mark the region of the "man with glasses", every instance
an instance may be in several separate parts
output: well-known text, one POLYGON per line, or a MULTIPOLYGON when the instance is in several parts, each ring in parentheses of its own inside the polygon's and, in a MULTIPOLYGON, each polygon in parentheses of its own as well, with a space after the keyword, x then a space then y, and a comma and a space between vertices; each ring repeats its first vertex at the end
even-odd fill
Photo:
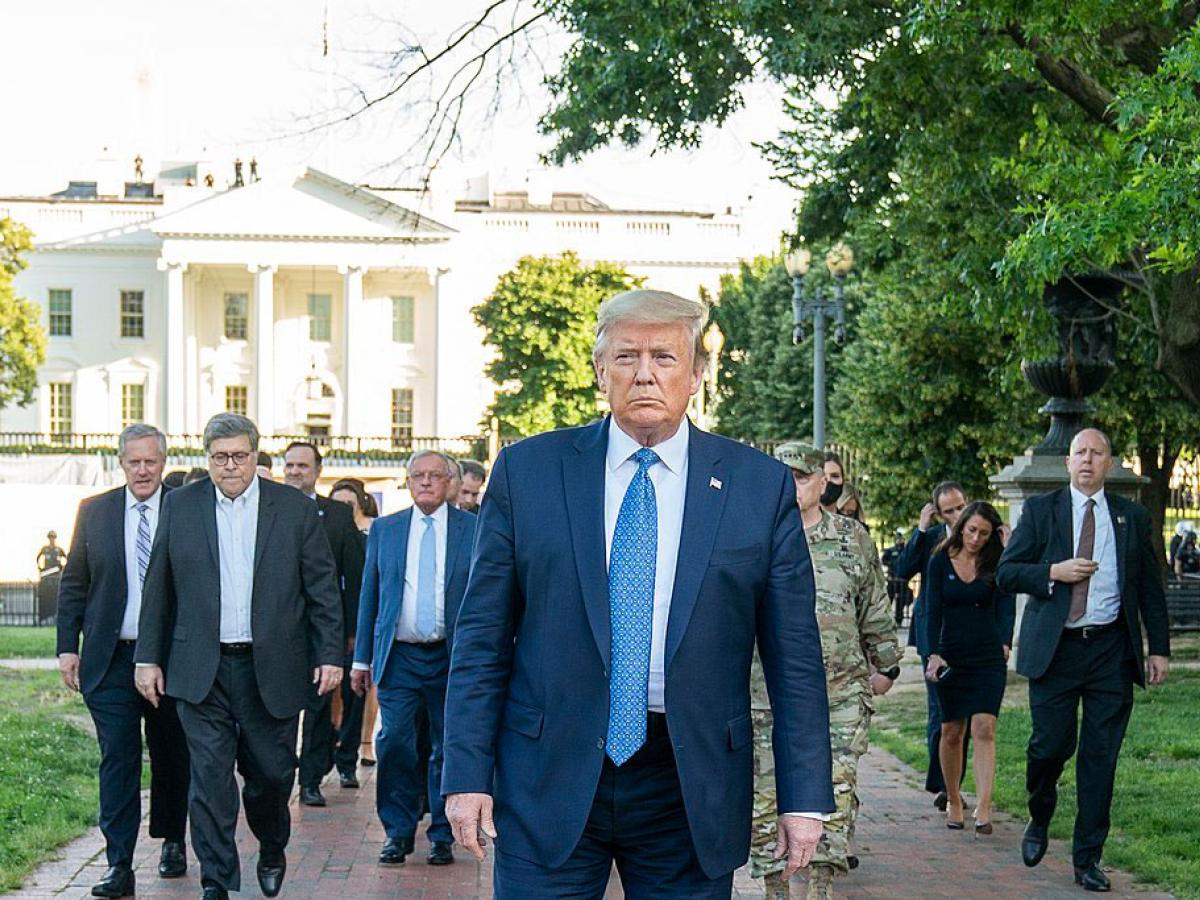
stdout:
POLYGON ((342 679, 343 630, 341 601, 334 562, 315 504, 294 489, 255 477, 258 432, 253 422, 241 415, 221 412, 210 420, 203 435, 210 476, 165 496, 144 584, 136 654, 136 687, 156 707, 165 695, 175 698, 191 757, 190 813, 195 854, 200 861, 204 900, 218 900, 241 888, 236 832, 238 801, 235 765, 244 778, 242 795, 248 826, 259 842, 258 881, 264 896, 278 895, 286 872, 285 849, 291 832, 288 801, 295 777, 297 722, 314 684, 323 696, 336 688, 342 679))
POLYGON ((414 850, 416 826, 421 816, 421 765, 417 748, 417 721, 423 710, 428 712, 432 750, 428 764, 427 795, 431 815, 429 865, 452 864, 452 833, 441 794, 442 749, 446 684, 457 613, 467 584, 476 517, 446 502, 455 468, 447 456, 434 451, 419 451, 408 460, 407 481, 414 506, 376 521, 369 534, 360 603, 352 683, 355 692, 362 694, 375 680, 383 726, 377 741, 377 809, 387 837, 378 859, 381 865, 401 865, 414 850))

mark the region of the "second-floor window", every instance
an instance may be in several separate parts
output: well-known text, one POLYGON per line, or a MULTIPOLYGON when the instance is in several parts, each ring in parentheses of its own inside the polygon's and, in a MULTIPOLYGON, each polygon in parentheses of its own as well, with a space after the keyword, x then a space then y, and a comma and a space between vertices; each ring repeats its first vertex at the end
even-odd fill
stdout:
POLYGON ((414 343, 414 299, 409 296, 398 296, 392 298, 393 313, 392 332, 392 341, 398 343, 414 343))
POLYGON ((144 291, 138 290, 121 290, 120 295, 120 337, 145 338, 145 318, 144 291))
POLYGON ((224 298, 224 337, 231 340, 246 340, 248 330, 248 295, 244 293, 225 293, 224 298))
POLYGON ((331 296, 327 294, 308 294, 309 336, 311 341, 327 342, 331 341, 331 296))
POLYGON ((71 289, 51 289, 48 296, 49 336, 73 336, 73 298, 71 289))

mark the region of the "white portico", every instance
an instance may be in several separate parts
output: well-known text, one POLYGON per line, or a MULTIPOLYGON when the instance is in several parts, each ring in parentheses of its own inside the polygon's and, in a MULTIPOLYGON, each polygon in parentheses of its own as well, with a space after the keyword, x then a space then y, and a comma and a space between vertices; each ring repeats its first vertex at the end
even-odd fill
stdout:
MULTIPOLYGON (((362 189, 310 169, 212 195, 162 214, 138 226, 39 245, 39 257, 103 252, 137 245, 143 262, 153 262, 162 302, 142 297, 142 316, 161 310, 162 322, 142 322, 148 370, 160 368, 156 403, 146 412, 172 434, 197 433, 211 414, 231 408, 252 415, 263 433, 388 435, 399 424, 417 434, 436 434, 437 328, 440 277, 447 269, 446 243, 455 231, 362 189), (162 352, 153 353, 156 333, 162 352)), ((75 430, 89 430, 87 421, 76 421, 75 430)), ((86 410, 75 409, 75 420, 86 419, 86 410)))

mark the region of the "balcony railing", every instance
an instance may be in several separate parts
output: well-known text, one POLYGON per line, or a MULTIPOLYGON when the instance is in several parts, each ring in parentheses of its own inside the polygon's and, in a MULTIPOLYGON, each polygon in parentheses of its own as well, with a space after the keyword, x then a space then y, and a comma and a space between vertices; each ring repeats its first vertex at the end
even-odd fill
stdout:
MULTIPOLYGON (((437 450, 458 458, 487 459, 488 438, 475 435, 451 438, 409 436, 391 437, 287 435, 265 435, 260 438, 259 449, 279 458, 290 442, 305 441, 317 444, 328 464, 391 465, 402 462, 416 450, 437 450)), ((119 435, 115 433, 92 433, 0 432, 0 455, 40 454, 78 454, 104 456, 116 456, 119 435)), ((169 462, 175 464, 201 461, 204 457, 203 436, 199 434, 167 435, 169 462)))

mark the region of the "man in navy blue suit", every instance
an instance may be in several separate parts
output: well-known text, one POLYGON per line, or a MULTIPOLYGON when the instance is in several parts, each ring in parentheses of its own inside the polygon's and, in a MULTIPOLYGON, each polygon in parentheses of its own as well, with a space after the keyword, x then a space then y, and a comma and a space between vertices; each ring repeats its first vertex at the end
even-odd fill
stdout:
POLYGON ((436 451, 419 451, 409 459, 406 475, 414 506, 376 521, 369 534, 359 608, 351 687, 361 695, 375 679, 383 727, 377 742, 377 809, 387 837, 378 859, 382 865, 401 865, 413 851, 416 827, 422 815, 421 792, 426 785, 431 815, 429 865, 452 864, 452 834, 441 793, 442 738, 446 683, 457 615, 467 583, 476 517, 447 503, 452 474, 451 459, 436 451), (428 778, 421 777, 417 741, 418 715, 428 713, 432 751, 428 763, 428 778))
MULTIPOLYGON (((924 576, 930 557, 952 527, 967 504, 966 493, 957 481, 943 481, 933 489, 931 501, 922 508, 918 524, 896 563, 897 575, 906 582, 918 574, 922 578, 919 592, 913 606, 908 645, 916 647, 924 667, 930 651, 927 630, 926 580, 924 576), (935 523, 935 518, 940 518, 942 523, 935 523)), ((946 811, 947 794, 939 756, 942 720, 935 687, 928 680, 925 685, 927 696, 927 744, 929 756, 925 789, 935 795, 934 805, 941 811, 946 811)), ((969 737, 963 743, 965 761, 969 745, 969 737)), ((965 762, 962 770, 965 776, 965 762)))
POLYGON ((187 871, 185 839, 189 777, 189 752, 173 698, 166 698, 156 707, 140 696, 134 685, 134 656, 145 577, 165 489, 161 483, 166 451, 166 437, 155 427, 138 423, 126 427, 118 438, 119 460, 127 484, 85 500, 80 506, 58 600, 57 640, 60 671, 67 687, 81 691, 95 724, 100 750, 99 779, 100 810, 99 825, 104 836, 109 869, 91 891, 96 897, 122 897, 135 893, 133 862, 141 815, 142 729, 144 722, 151 767, 149 834, 163 839, 159 869, 161 878, 181 878, 187 871))
POLYGON ((775 713, 774 745, 779 813, 777 856, 788 856, 788 876, 807 864, 822 831, 822 814, 833 811, 825 679, 815 615, 813 573, 787 467, 747 447, 697 430, 685 418, 687 402, 702 384, 704 309, 700 304, 663 292, 637 290, 618 295, 602 305, 596 330, 594 368, 613 415, 597 423, 533 437, 503 450, 493 470, 480 516, 469 585, 458 620, 447 695, 443 789, 456 838, 480 860, 487 838, 496 842, 494 884, 497 898, 602 897, 614 861, 627 897, 728 898, 734 870, 748 858, 752 800, 752 734, 748 677, 756 639, 775 713))

